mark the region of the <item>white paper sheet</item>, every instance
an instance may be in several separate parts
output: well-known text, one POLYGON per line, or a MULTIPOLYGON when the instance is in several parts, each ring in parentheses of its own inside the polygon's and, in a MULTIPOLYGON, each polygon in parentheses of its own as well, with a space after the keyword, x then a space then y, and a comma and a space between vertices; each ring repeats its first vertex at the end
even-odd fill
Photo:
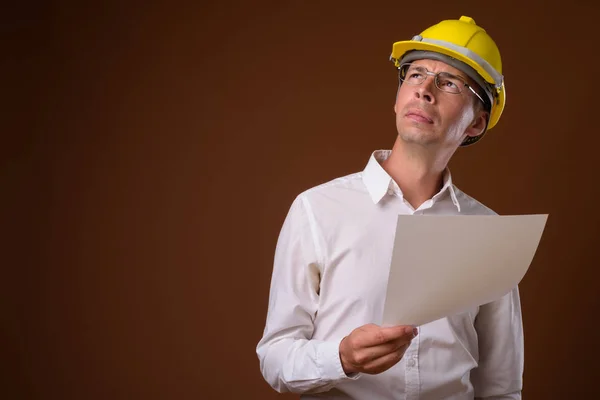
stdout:
POLYGON ((421 216, 399 215, 398 219, 383 316, 383 325, 422 325, 440 318, 456 314, 500 298, 514 288, 523 278, 533 259, 547 220, 548 214, 537 215, 489 216, 421 216))

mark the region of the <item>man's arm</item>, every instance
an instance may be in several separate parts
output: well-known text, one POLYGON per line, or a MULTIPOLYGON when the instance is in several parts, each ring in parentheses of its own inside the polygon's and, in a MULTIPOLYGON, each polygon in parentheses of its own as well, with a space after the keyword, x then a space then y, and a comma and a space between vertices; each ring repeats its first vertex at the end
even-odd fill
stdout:
POLYGON ((475 398, 494 400, 507 399, 520 400, 523 383, 524 350, 523 327, 519 292, 517 287, 499 300, 481 306, 475 321, 475 327, 478 333, 479 349, 479 366, 472 371, 471 377, 475 392, 475 398))
POLYGON ((277 391, 302 393, 313 392, 322 392, 330 389, 339 382, 355 378, 348 377, 343 370, 339 354, 339 345, 341 340, 333 341, 312 340, 314 319, 318 308, 320 275, 322 264, 322 255, 316 236, 316 225, 305 198, 301 195, 295 199, 287 215, 279 235, 276 248, 272 275, 266 324, 263 335, 256 348, 262 374, 267 382, 277 391))
POLYGON ((330 341, 313 340, 314 320, 318 308, 320 277, 324 263, 317 237, 317 226, 310 210, 310 205, 305 198, 299 197, 294 201, 281 230, 276 248, 266 324, 263 335, 256 348, 261 370, 266 381, 278 392, 314 393, 327 391, 339 383, 358 378, 361 373, 374 374, 381 373, 397 363, 418 331, 409 326, 381 327, 370 323, 356 328, 345 337, 330 341))

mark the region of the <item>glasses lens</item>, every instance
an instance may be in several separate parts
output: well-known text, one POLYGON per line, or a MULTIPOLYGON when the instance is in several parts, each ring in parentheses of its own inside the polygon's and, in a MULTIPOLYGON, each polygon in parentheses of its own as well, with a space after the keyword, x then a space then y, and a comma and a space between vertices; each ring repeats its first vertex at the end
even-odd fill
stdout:
POLYGON ((436 85, 440 90, 451 93, 460 93, 465 85, 467 83, 463 79, 457 76, 444 72, 442 72, 437 75, 436 80, 436 85))
POLYGON ((405 82, 416 85, 421 84, 425 79, 427 75, 427 70, 423 67, 408 63, 400 65, 400 79, 405 82))

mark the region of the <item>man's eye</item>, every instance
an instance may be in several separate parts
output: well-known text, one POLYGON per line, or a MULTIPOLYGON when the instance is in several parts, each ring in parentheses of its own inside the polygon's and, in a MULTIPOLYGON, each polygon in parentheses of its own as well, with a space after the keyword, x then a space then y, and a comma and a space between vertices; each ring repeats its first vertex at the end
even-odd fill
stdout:
POLYGON ((447 87, 450 88, 457 88, 458 86, 455 82, 448 80, 444 81, 443 81, 442 85, 447 87))

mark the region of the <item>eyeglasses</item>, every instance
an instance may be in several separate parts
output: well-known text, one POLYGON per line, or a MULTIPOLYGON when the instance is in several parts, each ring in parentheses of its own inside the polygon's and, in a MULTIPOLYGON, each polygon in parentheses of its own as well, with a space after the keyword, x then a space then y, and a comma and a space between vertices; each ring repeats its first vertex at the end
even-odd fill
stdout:
POLYGON ((440 90, 448 93, 457 94, 462 92, 464 87, 469 88, 473 94, 478 97, 485 106, 485 103, 483 99, 463 78, 444 71, 436 73, 429 71, 423 66, 417 64, 407 63, 402 63, 399 68, 399 76, 401 81, 413 85, 419 85, 423 83, 428 76, 433 76, 435 85, 440 90))

